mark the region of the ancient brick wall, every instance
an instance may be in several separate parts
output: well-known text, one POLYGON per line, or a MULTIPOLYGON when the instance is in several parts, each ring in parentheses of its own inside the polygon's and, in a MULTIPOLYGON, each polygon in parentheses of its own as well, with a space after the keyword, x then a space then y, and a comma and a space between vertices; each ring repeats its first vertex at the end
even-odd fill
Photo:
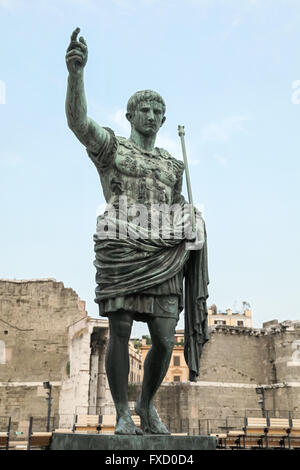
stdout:
MULTIPOLYGON (((70 425, 79 409, 91 412, 111 412, 113 408, 105 374, 104 361, 108 329, 104 320, 88 319, 84 304, 73 290, 52 279, 45 280, 19 281, 0 280, 0 427, 8 416, 12 416, 14 427, 26 431, 29 417, 34 416, 36 429, 46 427, 47 404, 43 381, 50 381, 53 386, 53 397, 52 416, 65 425, 70 425)), ((272 324, 262 329, 222 326, 212 327, 210 340, 205 346, 201 360, 200 375, 197 383, 182 383, 162 384, 156 396, 155 403, 161 416, 170 421, 173 431, 212 432, 242 426, 245 415, 262 416, 256 388, 262 386, 265 394, 265 407, 273 416, 284 417, 289 412, 300 419, 300 322, 287 322, 272 324)), ((134 400, 138 393, 138 386, 135 391, 131 388, 130 400, 134 400)))
POLYGON ((58 399, 62 375, 68 363, 67 339, 68 326, 86 315, 85 304, 72 289, 64 287, 63 283, 50 279, 45 280, 20 281, 0 280, 0 416, 12 416, 14 426, 25 423, 29 416, 34 416, 36 420, 45 418, 47 414, 47 404, 42 386, 44 381, 50 381, 53 385, 53 397, 52 416, 58 413, 58 399))
MULTIPOLYGON (((218 326, 212 328, 210 340, 204 348, 201 360, 200 374, 197 383, 181 383, 163 384, 158 391, 155 399, 155 403, 160 415, 173 432, 210 432, 221 432, 231 428, 239 428, 243 426, 245 416, 262 417, 261 405, 257 402, 262 397, 255 392, 258 385, 264 388, 265 408, 270 417, 289 417, 289 413, 296 418, 300 418, 300 322, 285 322, 276 326, 260 329, 218 326)), ((134 400, 139 395, 140 386, 131 392, 130 400, 134 400)))

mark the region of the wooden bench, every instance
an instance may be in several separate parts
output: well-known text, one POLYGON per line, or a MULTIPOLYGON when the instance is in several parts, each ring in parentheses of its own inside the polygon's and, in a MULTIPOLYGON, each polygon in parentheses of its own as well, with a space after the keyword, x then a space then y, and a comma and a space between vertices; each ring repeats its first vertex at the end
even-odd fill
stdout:
POLYGON ((97 432, 99 433, 101 429, 101 423, 100 425, 101 420, 100 415, 76 415, 73 430, 76 432, 82 432, 93 433, 97 432))
POLYGON ((227 441, 227 434, 223 433, 218 434, 214 433, 211 433, 210 436, 215 437, 216 437, 216 447, 220 449, 226 449, 227 441))
POLYGON ((242 443, 242 447, 245 448, 245 436, 246 434, 244 430, 230 430, 227 434, 226 444, 232 448, 239 449, 241 448, 241 441, 242 443))
POLYGON ((27 450, 29 450, 33 447, 37 447, 45 449, 48 449, 50 445, 52 436, 52 432, 33 432, 32 434, 28 436, 28 445, 27 450))
POLYGON ((114 415, 101 415, 101 433, 104 434, 113 434, 115 430, 116 422, 116 416, 114 415))
POLYGON ((293 448, 300 448, 300 419, 292 419, 292 424, 289 437, 290 439, 290 446, 293 448))
POLYGON ((5 432, 0 432, 0 448, 4 448, 6 450, 10 449, 9 448, 10 435, 11 427, 11 417, 8 418, 8 422, 7 431, 5 432))
POLYGON ((290 420, 285 418, 270 418, 268 430, 268 439, 270 447, 281 447, 285 448, 286 438, 288 443, 288 447, 290 448, 290 442, 289 438, 290 430, 290 420))
POLYGON ((245 433, 245 446, 248 447, 256 441, 259 447, 263 447, 264 441, 266 449, 268 446, 268 424, 266 418, 245 417, 245 425, 243 429, 245 433))
POLYGON ((71 433, 75 432, 71 429, 67 428, 58 428, 54 430, 53 433, 64 433, 69 434, 67 433, 71 433))
MULTIPOLYGON (((112 434, 115 432, 116 420, 116 415, 77 415, 75 419, 75 423, 72 431, 79 432, 97 432, 103 434, 112 434)), ((140 427, 140 416, 136 415, 132 415, 132 420, 136 426, 140 427)))
POLYGON ((9 444, 9 436, 8 432, 0 432, 0 448, 5 448, 5 450, 8 450, 9 444))
POLYGON ((30 417, 29 422, 28 434, 27 443, 27 450, 30 450, 32 446, 33 447, 37 447, 45 449, 49 448, 52 436, 52 432, 33 432, 33 417, 30 417))
POLYGON ((293 419, 292 422, 291 430, 291 434, 293 434, 293 436, 300 436, 300 419, 293 419))
POLYGON ((269 427, 268 426, 269 431, 269 435, 282 435, 286 434, 287 430, 290 429, 290 424, 289 419, 275 418, 270 418, 269 427))
MULTIPOLYGON (((101 415, 100 417, 101 431, 102 434, 112 434, 115 432, 116 420, 116 416, 114 415, 101 415)), ((141 423, 140 416, 132 414, 131 417, 134 423, 139 428, 141 423)))
POLYGON ((17 441, 13 441, 11 440, 9 445, 9 449, 18 451, 19 450, 27 450, 28 446, 28 441, 22 440, 24 441, 19 440, 17 441))

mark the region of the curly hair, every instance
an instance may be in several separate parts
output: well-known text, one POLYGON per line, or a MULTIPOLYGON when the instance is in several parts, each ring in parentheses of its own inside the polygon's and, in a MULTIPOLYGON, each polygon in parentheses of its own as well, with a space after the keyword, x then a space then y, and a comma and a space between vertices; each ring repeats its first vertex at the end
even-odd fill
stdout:
POLYGON ((132 95, 128 101, 127 106, 127 112, 131 114, 136 110, 138 104, 143 101, 156 101, 162 104, 163 108, 163 114, 165 114, 166 110, 166 105, 162 97, 156 92, 152 90, 141 90, 143 91, 138 91, 132 95))

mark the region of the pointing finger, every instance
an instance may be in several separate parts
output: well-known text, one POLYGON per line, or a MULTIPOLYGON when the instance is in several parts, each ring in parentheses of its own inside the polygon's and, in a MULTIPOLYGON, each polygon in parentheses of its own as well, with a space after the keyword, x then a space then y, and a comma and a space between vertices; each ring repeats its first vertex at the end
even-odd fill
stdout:
POLYGON ((76 41, 78 35, 80 31, 80 29, 78 26, 73 32, 71 36, 71 41, 76 41))

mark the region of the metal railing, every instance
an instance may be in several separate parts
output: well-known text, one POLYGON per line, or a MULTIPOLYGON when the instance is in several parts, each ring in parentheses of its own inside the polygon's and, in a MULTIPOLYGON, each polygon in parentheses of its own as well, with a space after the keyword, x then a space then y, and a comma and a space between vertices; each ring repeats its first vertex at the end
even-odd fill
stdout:
MULTIPOLYGON (((171 433, 186 433, 190 435, 208 435, 214 433, 226 433, 232 430, 244 428, 245 417, 261 417, 261 408, 256 409, 246 409, 239 415, 233 415, 219 418, 211 417, 205 417, 197 419, 181 418, 160 414, 160 418, 171 433)), ((110 414, 102 407, 83 407, 77 409, 75 414, 67 414, 55 415, 50 418, 50 431, 60 428, 67 428, 72 429, 76 414, 93 414, 97 415, 106 414, 110 414)), ((280 410, 266 410, 266 419, 275 418, 300 419, 300 411, 280 410)), ((12 436, 20 436, 22 431, 22 437, 25 439, 28 433, 29 419, 28 420, 28 426, 25 422, 21 430, 19 423, 12 416, 10 430, 12 436)), ((47 416, 42 417, 33 417, 32 432, 46 431, 47 425, 47 416)), ((0 416, 0 432, 6 432, 8 427, 9 416, 0 416)))

